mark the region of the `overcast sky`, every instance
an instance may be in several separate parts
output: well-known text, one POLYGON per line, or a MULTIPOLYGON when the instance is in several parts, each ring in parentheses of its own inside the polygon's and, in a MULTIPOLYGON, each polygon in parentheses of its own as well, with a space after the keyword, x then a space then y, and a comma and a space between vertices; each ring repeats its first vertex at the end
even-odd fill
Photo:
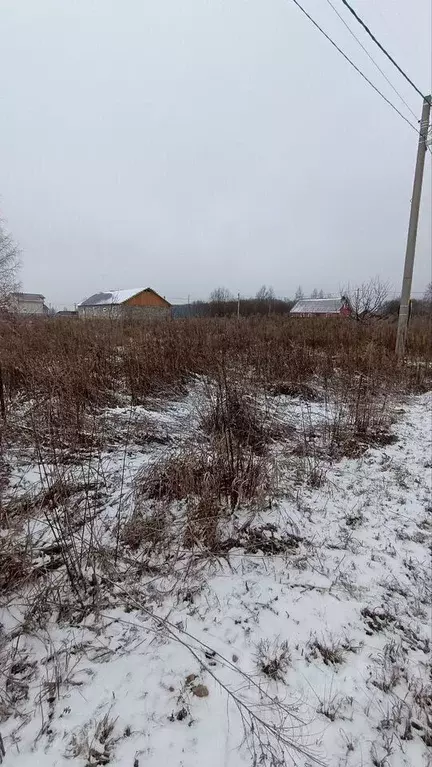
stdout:
MULTIPOLYGON (((378 274, 400 289, 417 141, 415 133, 351 68, 289 0, 0 0, 0 212, 23 251, 22 286, 27 291, 43 293, 54 306, 70 305, 101 289, 151 286, 171 300, 204 297, 219 284, 248 296, 267 282, 279 296, 293 295, 299 283, 306 294, 315 287, 329 292, 378 274)), ((431 91, 431 0, 352 0, 354 6, 422 90, 431 91)), ((302 0, 306 8, 375 83, 412 121, 416 122, 345 28, 327 0, 302 0)), ((413 290, 420 292, 431 278, 431 156, 428 152, 413 290)), ((363 33, 339 0, 332 0, 419 117, 422 101, 363 33)))

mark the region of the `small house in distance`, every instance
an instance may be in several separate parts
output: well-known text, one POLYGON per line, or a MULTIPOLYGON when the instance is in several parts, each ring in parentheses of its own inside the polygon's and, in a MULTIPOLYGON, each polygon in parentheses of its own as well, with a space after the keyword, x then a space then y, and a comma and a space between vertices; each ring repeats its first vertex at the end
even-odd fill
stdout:
POLYGON ((30 293, 15 292, 10 295, 10 300, 9 304, 11 311, 19 314, 28 315, 35 315, 44 316, 48 315, 48 308, 45 304, 45 298, 43 295, 30 293))
POLYGON ((341 297, 342 298, 301 299, 295 304, 291 310, 292 315, 300 317, 307 317, 318 316, 331 317, 340 316, 347 317, 352 314, 352 309, 347 298, 341 297))
POLYGON ((113 319, 130 318, 143 318, 156 319, 169 317, 171 312, 171 304, 152 289, 148 287, 135 289, 113 290, 97 293, 84 300, 78 307, 78 314, 80 318, 109 318, 113 319))
POLYGON ((70 310, 64 309, 56 312, 55 316, 58 317, 74 318, 78 316, 78 312, 75 310, 70 310))

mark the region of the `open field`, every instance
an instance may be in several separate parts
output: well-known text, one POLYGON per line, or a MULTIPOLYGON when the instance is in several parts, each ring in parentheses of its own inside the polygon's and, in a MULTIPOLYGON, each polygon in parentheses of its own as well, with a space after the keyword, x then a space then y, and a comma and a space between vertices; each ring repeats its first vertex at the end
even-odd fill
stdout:
POLYGON ((78 765, 88 767, 225 766, 426 767, 431 764, 432 742, 431 629, 431 458, 432 354, 428 318, 412 321, 406 365, 397 367, 394 357, 395 326, 385 321, 368 324, 348 321, 273 317, 243 320, 214 318, 145 324, 63 321, 0 322, 1 492, 0 523, 0 758, 5 767, 78 765))

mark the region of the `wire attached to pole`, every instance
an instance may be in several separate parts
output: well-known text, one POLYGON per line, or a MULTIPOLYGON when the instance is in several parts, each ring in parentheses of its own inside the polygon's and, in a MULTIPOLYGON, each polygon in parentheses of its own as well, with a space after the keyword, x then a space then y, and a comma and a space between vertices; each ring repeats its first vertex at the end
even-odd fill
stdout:
POLYGON ((397 63, 395 60, 378 40, 374 35, 369 28, 357 13, 352 7, 347 0, 342 0, 342 2, 348 9, 360 25, 364 28, 367 33, 375 43, 408 82, 423 99, 424 95, 418 87, 414 83, 397 63))
POLYGON ((417 134, 419 130, 403 114, 372 82, 356 65, 321 27, 297 0, 291 0, 333 46, 358 73, 381 97, 417 134))
POLYGON ((417 120, 417 115, 411 108, 399 91, 396 88, 383 70, 376 61, 371 54, 344 19, 331 0, 327 0, 328 3, 349 32, 369 58, 376 68, 384 78, 392 89, 400 99, 416 120, 417 120))

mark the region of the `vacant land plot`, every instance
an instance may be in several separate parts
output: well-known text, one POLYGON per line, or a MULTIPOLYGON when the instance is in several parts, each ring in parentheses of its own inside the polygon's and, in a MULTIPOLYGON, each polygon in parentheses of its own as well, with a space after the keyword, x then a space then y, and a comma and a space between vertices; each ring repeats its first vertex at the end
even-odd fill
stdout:
POLYGON ((430 765, 432 748, 431 623, 431 413, 432 363, 427 320, 411 326, 407 363, 397 367, 394 356, 395 327, 382 320, 374 324, 270 317, 256 320, 200 319, 150 325, 56 321, 0 322, 1 491, 0 535, 0 759, 6 767, 78 765, 218 767, 256 766, 413 767, 430 765))

